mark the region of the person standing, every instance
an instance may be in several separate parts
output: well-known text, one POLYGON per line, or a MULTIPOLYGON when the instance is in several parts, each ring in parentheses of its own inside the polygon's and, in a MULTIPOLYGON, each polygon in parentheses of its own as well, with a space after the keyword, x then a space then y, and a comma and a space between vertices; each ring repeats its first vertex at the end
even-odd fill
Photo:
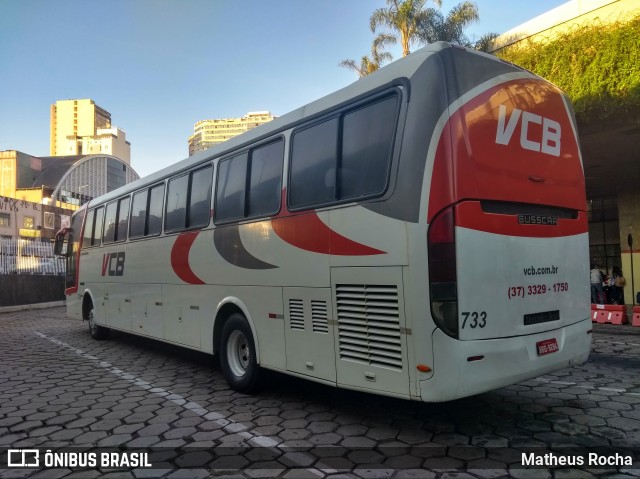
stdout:
POLYGON ((604 293, 602 285, 602 273, 597 265, 593 264, 592 263, 590 272, 591 292, 591 300, 593 304, 603 304, 603 299, 604 293))
POLYGON ((612 302, 615 304, 619 304, 624 305, 624 287, 626 283, 622 270, 619 266, 614 266, 612 270, 611 281, 610 286, 612 293, 612 302))

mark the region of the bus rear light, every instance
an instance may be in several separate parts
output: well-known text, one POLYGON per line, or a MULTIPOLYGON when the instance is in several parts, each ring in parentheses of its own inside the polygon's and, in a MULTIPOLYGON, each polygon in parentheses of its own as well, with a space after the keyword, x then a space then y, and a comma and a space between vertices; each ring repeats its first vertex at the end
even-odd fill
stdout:
POLYGON ((454 206, 450 206, 439 213, 433 220, 429 227, 428 234, 429 280, 429 289, 432 315, 437 325, 448 335, 454 338, 458 338, 458 317, 457 294, 455 226, 454 206))
POLYGON ((427 373, 432 371, 432 370, 429 366, 422 364, 418 364, 417 366, 417 370, 421 372, 427 373))

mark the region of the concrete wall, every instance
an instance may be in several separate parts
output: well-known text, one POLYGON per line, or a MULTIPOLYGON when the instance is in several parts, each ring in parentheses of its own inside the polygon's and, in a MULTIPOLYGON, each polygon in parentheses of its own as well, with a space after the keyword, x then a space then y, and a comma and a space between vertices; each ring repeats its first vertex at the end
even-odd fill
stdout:
POLYGON ((9 306, 40 303, 64 300, 64 275, 20 275, 10 274, 8 275, 0 275, 0 306, 9 306))

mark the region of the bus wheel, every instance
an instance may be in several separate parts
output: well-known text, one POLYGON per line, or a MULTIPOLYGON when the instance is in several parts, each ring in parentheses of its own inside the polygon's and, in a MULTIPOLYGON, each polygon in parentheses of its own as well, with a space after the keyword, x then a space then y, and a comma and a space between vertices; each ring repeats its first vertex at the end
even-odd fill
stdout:
POLYGON ((89 329, 90 334, 93 339, 100 340, 108 338, 110 329, 98 325, 95 320, 95 310, 91 304, 87 317, 89 329))
POLYGON ((220 357, 220 367, 227 382, 232 389, 245 393, 250 393, 257 390, 260 373, 260 368, 256 360, 256 350, 251 330, 246 318, 242 314, 234 313, 226 321, 221 332, 220 357))

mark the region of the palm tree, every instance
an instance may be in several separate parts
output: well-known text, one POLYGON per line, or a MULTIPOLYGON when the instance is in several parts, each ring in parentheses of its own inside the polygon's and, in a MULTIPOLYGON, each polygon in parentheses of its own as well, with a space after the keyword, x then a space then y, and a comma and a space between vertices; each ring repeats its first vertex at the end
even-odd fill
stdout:
MULTIPOLYGON (((395 42, 399 41, 403 51, 403 56, 407 56, 410 52, 409 48, 411 44, 420 40, 419 32, 423 30, 428 24, 429 18, 429 13, 423 9, 427 0, 386 0, 388 7, 375 10, 370 19, 370 27, 373 33, 380 27, 384 26, 399 33, 399 37, 395 34, 391 34, 395 42)), ((432 0, 437 6, 441 6, 441 0, 432 0)))
POLYGON ((497 33, 487 33, 483 35, 478 39, 474 42, 473 47, 477 50, 483 52, 489 52, 493 45, 493 41, 500 35, 497 33))
POLYGON ((479 15, 477 6, 468 0, 453 7, 449 13, 445 16, 440 10, 432 8, 425 9, 427 18, 426 25, 416 34, 422 43, 430 43, 438 41, 445 41, 466 46, 471 46, 471 43, 464 33, 464 30, 472 23, 479 20, 479 15))
POLYGON ((353 60, 343 60, 338 64, 340 66, 348 68, 356 72, 359 76, 361 78, 377 70, 382 67, 384 62, 391 61, 393 58, 391 54, 380 50, 389 43, 393 43, 393 38, 387 34, 380 34, 373 40, 371 51, 371 59, 366 55, 362 57, 359 65, 353 60))
POLYGON ((441 0, 431 0, 437 8, 425 8, 426 0, 386 0, 388 7, 375 10, 370 19, 370 28, 374 32, 380 27, 386 27, 393 31, 398 32, 390 35, 394 43, 399 41, 405 57, 410 53, 410 47, 413 43, 424 44, 439 41, 446 41, 463 45, 471 45, 464 33, 464 29, 471 23, 479 20, 478 8, 474 3, 467 1, 458 4, 445 16, 439 9, 441 5, 441 0))

